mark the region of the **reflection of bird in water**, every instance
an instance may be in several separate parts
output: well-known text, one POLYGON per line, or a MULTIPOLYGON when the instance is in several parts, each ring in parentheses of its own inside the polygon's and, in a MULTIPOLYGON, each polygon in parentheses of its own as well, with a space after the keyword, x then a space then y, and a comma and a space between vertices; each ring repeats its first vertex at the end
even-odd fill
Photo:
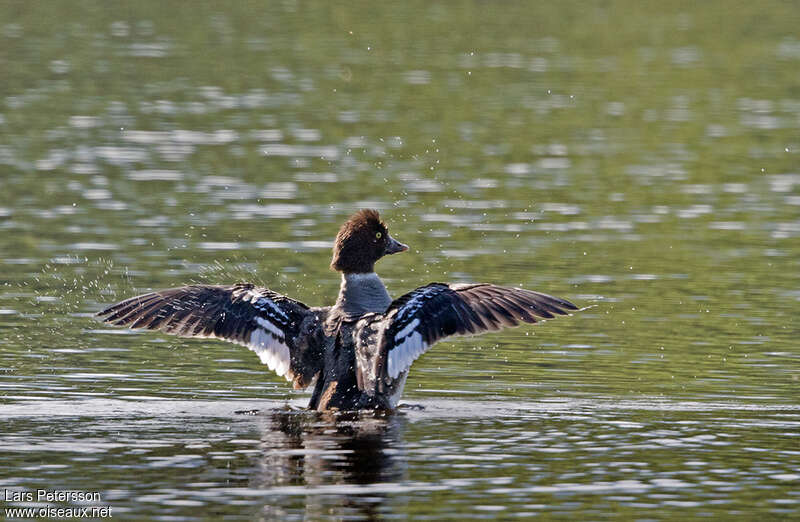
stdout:
POLYGON ((261 448, 263 452, 258 464, 258 472, 251 480, 251 487, 281 493, 280 498, 267 496, 260 514, 267 519, 286 517, 289 513, 286 504, 304 498, 305 506, 291 506, 291 510, 304 509, 306 519, 313 520, 333 515, 345 518, 349 515, 359 519, 378 520, 382 515, 381 509, 386 498, 385 492, 363 487, 373 484, 390 484, 402 481, 406 471, 402 434, 406 420, 404 415, 393 415, 376 412, 313 413, 286 410, 265 414, 261 448), (300 486, 299 495, 285 495, 285 486, 300 486))
POLYGON ((375 263, 383 256, 405 251, 408 247, 392 238, 375 210, 362 210, 351 217, 341 228, 336 238, 331 267, 343 274, 340 293, 334 306, 314 308, 267 289, 248 284, 226 286, 194 285, 155 292, 127 299, 99 313, 105 321, 117 325, 158 330, 189 337, 219 338, 245 345, 257 353, 263 362, 300 389, 316 381, 309 408, 319 410, 395 409, 399 400, 412 363, 436 342, 450 335, 471 335, 566 314, 578 308, 568 301, 528 290, 485 284, 430 283, 393 300, 374 270, 375 263))

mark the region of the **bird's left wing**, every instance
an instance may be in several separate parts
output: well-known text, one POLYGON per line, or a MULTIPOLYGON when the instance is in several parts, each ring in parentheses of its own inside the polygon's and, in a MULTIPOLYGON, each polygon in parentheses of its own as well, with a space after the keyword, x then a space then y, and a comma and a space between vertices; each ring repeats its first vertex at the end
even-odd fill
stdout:
POLYGON ((316 314, 304 304, 267 289, 248 284, 238 284, 226 286, 206 285, 193 285, 153 292, 127 299, 98 313, 106 323, 137 329, 141 328, 160 331, 184 337, 217 338, 246 346, 256 353, 264 364, 299 388, 307 387, 321 366, 322 357, 313 352, 313 344, 309 340, 318 320, 316 314))

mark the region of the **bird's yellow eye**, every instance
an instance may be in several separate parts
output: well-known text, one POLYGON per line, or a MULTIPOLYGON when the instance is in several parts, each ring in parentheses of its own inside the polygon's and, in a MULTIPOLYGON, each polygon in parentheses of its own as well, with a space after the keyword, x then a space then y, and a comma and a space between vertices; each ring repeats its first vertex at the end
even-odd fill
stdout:
POLYGON ((376 238, 379 239, 382 237, 382 233, 379 231, 380 232, 376 232, 376 238))

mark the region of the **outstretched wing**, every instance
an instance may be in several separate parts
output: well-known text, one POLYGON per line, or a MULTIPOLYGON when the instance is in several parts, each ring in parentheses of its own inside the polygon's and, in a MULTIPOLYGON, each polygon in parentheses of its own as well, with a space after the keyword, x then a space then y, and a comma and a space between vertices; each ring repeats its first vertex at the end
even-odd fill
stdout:
POLYGON ((359 386, 368 392, 391 382, 409 369, 413 361, 439 340, 450 335, 472 335, 518 325, 522 322, 531 323, 561 315, 567 315, 569 310, 577 310, 576 306, 568 301, 540 293, 519 288, 502 287, 490 284, 455 284, 431 283, 404 295, 393 302, 384 314, 364 318, 357 326, 356 334, 359 386), (377 354, 374 348, 367 350, 370 341, 378 345, 377 354))
POLYGON ((248 284, 238 284, 229 286, 193 285, 154 292, 127 299, 98 313, 106 323, 137 329, 141 328, 161 331, 179 336, 222 339, 246 346, 255 352, 264 364, 289 381, 293 381, 296 388, 306 387, 320 368, 322 358, 310 352, 309 338, 319 318, 304 304, 267 289, 248 284))

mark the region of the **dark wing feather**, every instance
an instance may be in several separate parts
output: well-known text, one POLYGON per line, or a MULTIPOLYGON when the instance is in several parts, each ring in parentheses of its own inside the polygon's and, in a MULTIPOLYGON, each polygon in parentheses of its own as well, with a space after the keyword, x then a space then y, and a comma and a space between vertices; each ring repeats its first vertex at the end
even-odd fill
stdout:
POLYGON ((314 352, 308 337, 319 321, 315 312, 302 303, 267 289, 248 284, 238 284, 229 286, 193 285, 154 292, 127 299, 98 313, 106 323, 137 329, 141 328, 161 331, 179 336, 222 339, 246 346, 258 354, 263 363, 278 374, 295 383, 295 387, 306 387, 319 370, 322 358, 314 352))
POLYGON ((455 284, 431 283, 404 295, 393 302, 385 313, 363 319, 356 328, 356 350, 359 386, 370 393, 385 380, 387 384, 408 370, 413 362, 436 342, 449 335, 472 335, 555 317, 578 309, 574 304, 562 299, 520 288, 503 287, 490 284, 455 284))

